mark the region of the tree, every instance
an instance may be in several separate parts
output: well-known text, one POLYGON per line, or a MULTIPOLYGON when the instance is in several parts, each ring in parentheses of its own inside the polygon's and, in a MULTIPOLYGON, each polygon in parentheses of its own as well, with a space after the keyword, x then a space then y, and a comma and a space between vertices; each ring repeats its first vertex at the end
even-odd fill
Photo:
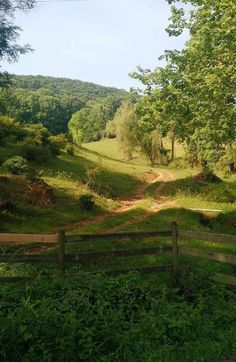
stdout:
POLYGON ((68 126, 70 132, 76 144, 80 144, 82 142, 86 142, 97 141, 102 138, 106 128, 107 123, 114 117, 116 111, 121 104, 121 98, 112 96, 113 97, 98 98, 98 99, 87 102, 86 107, 77 112, 73 114, 68 126))
MULTIPOLYGON (((12 62, 17 61, 19 55, 24 54, 30 51, 31 49, 29 45, 21 46, 17 42, 21 28, 15 25, 11 20, 14 19, 14 15, 17 10, 26 11, 32 9, 35 3, 35 0, 1 0, 0 3, 0 61, 5 60, 12 62)), ((0 72, 0 87, 5 86, 9 80, 6 72, 0 72)))
POLYGON ((181 0, 167 0, 171 4, 177 3, 178 7, 172 4, 172 22, 167 29, 170 36, 178 36, 187 28, 190 33, 190 39, 182 51, 166 51, 164 57, 166 61, 166 66, 157 68, 153 72, 140 70, 132 75, 137 79, 141 80, 145 87, 145 95, 151 105, 151 113, 156 115, 155 120, 156 124, 163 135, 171 131, 174 137, 186 143, 191 153, 191 157, 204 166, 213 167, 223 156, 226 150, 230 148, 236 137, 236 96, 235 92, 236 80, 235 76, 236 60, 236 49, 235 45, 236 33, 235 23, 236 19, 236 4, 234 0, 181 0), (180 3, 193 5, 189 15, 179 5, 180 3))
MULTIPOLYGON (((236 50, 235 46, 236 34, 235 22, 236 20, 236 4, 234 0, 224 0, 220 1, 216 0, 190 0, 180 2, 198 6, 191 13, 188 20, 182 8, 172 7, 172 22, 168 29, 170 35, 175 35, 176 29, 178 36, 186 27, 189 29, 191 37, 182 53, 182 60, 183 68, 182 77, 186 83, 187 97, 191 113, 190 122, 188 122, 189 133, 188 142, 196 145, 197 158, 202 165, 206 164, 212 168, 224 154, 228 146, 232 144, 236 137, 236 111, 235 92, 236 80, 235 76, 236 60, 236 50), (179 18, 175 15, 179 13, 179 18)), ((181 99, 185 96, 181 93, 181 99)))
POLYGON ((121 106, 117 111, 113 120, 108 128, 111 128, 111 124, 113 125, 114 131, 117 137, 118 144, 125 157, 129 160, 131 159, 134 149, 137 145, 137 116, 135 112, 135 105, 129 102, 124 102, 121 106))

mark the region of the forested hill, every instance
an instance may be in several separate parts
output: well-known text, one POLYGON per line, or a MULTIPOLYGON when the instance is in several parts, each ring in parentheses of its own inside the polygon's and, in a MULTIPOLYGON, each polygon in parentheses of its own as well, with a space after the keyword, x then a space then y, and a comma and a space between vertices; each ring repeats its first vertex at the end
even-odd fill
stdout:
POLYGON ((59 94, 65 92, 71 95, 81 97, 81 100, 87 101, 98 97, 104 97, 116 95, 125 95, 128 93, 124 90, 118 89, 113 87, 109 87, 100 85, 94 83, 77 80, 66 78, 60 78, 49 76, 43 76, 39 75, 35 76, 29 75, 14 75, 12 80, 13 84, 16 88, 20 88, 35 91, 43 88, 55 94, 59 94))
POLYGON ((94 139, 100 137, 107 121, 113 117, 117 109, 129 93, 124 90, 103 86, 78 80, 73 80, 65 78, 59 78, 39 76, 19 76, 14 75, 12 78, 11 86, 6 89, 0 89, 0 115, 7 116, 27 124, 42 123, 52 134, 57 134, 67 132, 68 123, 74 113, 82 109, 87 107, 105 110, 107 115, 104 120, 99 118, 96 122, 96 127, 92 132, 89 139, 94 139))

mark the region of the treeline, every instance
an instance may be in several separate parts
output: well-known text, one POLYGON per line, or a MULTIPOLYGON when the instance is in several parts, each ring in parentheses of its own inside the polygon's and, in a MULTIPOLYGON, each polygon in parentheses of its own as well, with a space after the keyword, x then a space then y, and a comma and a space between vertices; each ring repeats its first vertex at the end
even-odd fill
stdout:
MULTIPOLYGON (((149 137, 161 147, 157 132, 160 138, 169 134, 172 139, 172 146, 176 140, 185 144, 189 162, 193 165, 200 165, 204 168, 214 170, 217 166, 220 170, 224 169, 226 174, 236 170, 236 93, 235 89, 236 49, 235 45, 236 33, 235 23, 236 19, 236 2, 232 0, 168 0, 172 12, 169 26, 166 30, 170 36, 178 36, 187 30, 191 37, 182 51, 166 51, 162 59, 167 64, 152 71, 140 68, 130 76, 140 81, 144 87, 143 96, 140 103, 135 109, 135 113, 138 118, 138 128, 143 134, 145 138, 149 137), (188 11, 186 4, 190 6, 192 11, 188 11)), ((132 136, 129 145, 134 141, 132 136)), ((151 140, 147 143, 151 146, 151 140)))
MULTIPOLYGON (((121 149, 127 159, 132 158, 132 154, 135 149, 141 150, 148 158, 152 164, 165 164, 174 159, 176 141, 184 144, 186 151, 186 161, 192 166, 201 166, 207 176, 215 170, 223 170, 226 176, 236 171, 236 96, 235 87, 236 51, 235 43, 236 35, 236 4, 234 0, 211 1, 205 0, 168 0, 171 5, 171 16, 169 26, 166 30, 170 36, 179 36, 187 28, 191 37, 182 51, 173 50, 166 50, 161 59, 165 61, 165 65, 152 70, 140 68, 130 76, 141 82, 143 90, 139 98, 123 101, 121 106, 117 110, 114 117, 103 121, 104 126, 106 122, 106 129, 103 135, 110 137, 117 137, 121 149), (163 145, 163 137, 169 137, 171 144, 171 152, 166 151, 163 145), (188 11, 186 4, 190 5, 192 11, 188 11)), ((93 113, 93 108, 87 107, 73 116, 69 124, 69 128, 75 142, 79 143, 83 138, 84 130, 92 121, 96 123, 96 117, 93 113)))
POLYGON ((0 115, 4 115, 28 124, 41 124, 54 134, 66 133, 68 129, 68 123, 73 114, 84 108, 89 108, 107 109, 107 116, 100 119, 96 117, 96 126, 84 133, 83 141, 88 140, 88 141, 97 139, 102 134, 102 130, 105 126, 106 118, 112 117, 117 108, 121 103, 121 101, 127 97, 127 92, 113 88, 98 85, 77 80, 72 80, 64 78, 60 78, 37 76, 12 76, 10 85, 6 88, 0 88, 0 115))

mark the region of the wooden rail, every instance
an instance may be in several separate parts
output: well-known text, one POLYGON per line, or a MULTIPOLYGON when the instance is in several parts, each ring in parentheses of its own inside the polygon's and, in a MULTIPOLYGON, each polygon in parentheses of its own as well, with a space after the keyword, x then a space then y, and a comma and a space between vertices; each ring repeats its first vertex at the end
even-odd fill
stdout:
POLYGON ((229 255, 220 253, 211 252, 203 251, 198 249, 186 248, 180 247, 179 249, 179 253, 182 254, 189 255, 197 257, 200 257, 216 261, 229 264, 236 265, 236 256, 229 255))
POLYGON ((204 232, 196 231, 192 231, 178 230, 178 236, 188 238, 196 239, 200 240, 204 240, 216 242, 231 242, 236 243, 236 235, 217 234, 204 232))
POLYGON ((65 255, 65 261, 71 261, 69 262, 78 261, 86 261, 92 259, 96 259, 102 257, 118 257, 131 256, 152 255, 167 253, 171 253, 172 249, 171 247, 153 247, 151 248, 127 249, 98 252, 82 252, 76 255, 65 255))
POLYGON ((66 236, 65 242, 80 242, 93 240, 106 239, 122 239, 126 238, 131 239, 137 239, 149 237, 170 237, 171 235, 171 231, 141 231, 137 232, 129 231, 125 231, 127 232, 106 233, 88 234, 70 235, 66 236))
POLYGON ((230 276, 225 274, 217 273, 215 275, 216 280, 221 281, 223 283, 234 286, 236 287, 236 277, 230 276))
MULTIPOLYGON (((149 255, 157 255, 165 253, 172 253, 173 263, 166 265, 161 265, 131 269, 109 270, 105 272, 111 275, 128 272, 132 270, 136 270, 145 273, 164 271, 172 269, 176 274, 179 268, 178 255, 183 254, 196 257, 200 257, 216 261, 236 265, 236 256, 183 247, 178 247, 178 238, 188 238, 202 240, 207 240, 217 242, 236 242, 236 235, 216 234, 196 231, 178 230, 176 222, 172 222, 170 230, 160 231, 146 231, 134 232, 130 231, 124 232, 102 233, 92 234, 66 235, 63 230, 53 235, 31 234, 14 234, 4 233, 0 234, 0 243, 6 244, 13 243, 21 245, 37 243, 46 244, 58 244, 58 255, 41 255, 31 254, 25 255, 15 254, 4 254, 0 255, 0 262, 22 262, 39 263, 43 262, 50 263, 57 263, 60 275, 64 275, 66 262, 77 262, 82 263, 91 260, 107 257, 123 257, 149 255), (90 240, 119 239, 139 239, 149 237, 171 237, 172 241, 172 246, 141 248, 123 249, 119 250, 95 251, 85 251, 74 254, 66 254, 65 249, 66 243, 85 242, 90 240)), ((217 279, 225 283, 236 286, 236 277, 222 274, 216 274, 217 279)), ((0 281, 10 279, 8 278, 0 278, 0 281)), ((12 278, 16 280, 21 278, 12 278)))
POLYGON ((12 243, 23 244, 42 243, 58 243, 58 234, 49 235, 35 234, 25 234, 1 233, 0 236, 0 243, 12 243))

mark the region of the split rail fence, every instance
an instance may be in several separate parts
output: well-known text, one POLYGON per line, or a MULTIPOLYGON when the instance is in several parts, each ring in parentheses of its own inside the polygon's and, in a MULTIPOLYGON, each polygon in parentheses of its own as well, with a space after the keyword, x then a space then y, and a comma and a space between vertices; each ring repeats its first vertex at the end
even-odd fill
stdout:
MULTIPOLYGON (((177 228, 177 224, 173 222, 170 229, 165 231, 143 231, 135 232, 129 231, 125 232, 105 233, 89 234, 67 235, 62 231, 56 234, 52 235, 24 234, 16 234, 0 233, 0 244, 32 244, 34 243, 51 245, 58 244, 58 254, 50 255, 42 255, 30 254, 26 255, 14 254, 0 254, 0 262, 9 263, 17 263, 21 262, 28 263, 42 262, 51 263, 57 263, 60 275, 64 275, 65 271, 65 266, 67 262, 80 263, 102 257, 127 257, 132 256, 155 255, 166 253, 172 254, 172 263, 164 265, 150 266, 132 269, 122 269, 106 271, 110 274, 115 274, 127 272, 134 270, 144 273, 157 272, 161 272, 171 270, 176 273, 179 267, 178 262, 178 255, 180 254, 209 259, 214 261, 236 265, 236 256, 225 254, 178 246, 178 241, 180 238, 189 239, 193 239, 223 243, 225 242, 236 243, 236 235, 218 234, 194 231, 181 230, 177 228), (116 239, 142 239, 148 237, 170 237, 172 241, 172 246, 152 247, 102 251, 85 251, 74 254, 66 254, 65 247, 67 243, 71 243, 84 242, 93 240, 116 239)), ((224 283, 236 286, 236 277, 223 274, 217 274, 216 277, 224 283)), ((0 280, 17 280, 21 278, 0 278, 0 280)))

